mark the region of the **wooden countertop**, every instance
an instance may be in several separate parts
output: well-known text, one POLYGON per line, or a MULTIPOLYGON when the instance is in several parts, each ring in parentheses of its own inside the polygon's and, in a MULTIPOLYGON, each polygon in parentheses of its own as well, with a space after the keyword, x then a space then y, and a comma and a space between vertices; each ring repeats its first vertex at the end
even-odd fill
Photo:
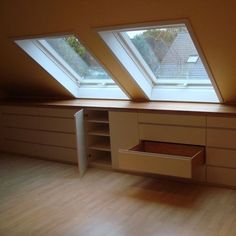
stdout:
POLYGON ((1 100, 0 105, 30 106, 45 106, 62 107, 67 108, 65 107, 91 108, 101 109, 118 110, 134 111, 157 112, 161 111, 166 112, 179 112, 202 113, 210 113, 236 115, 236 106, 230 105, 217 104, 205 103, 197 103, 175 102, 136 102, 128 101, 106 100, 73 99, 71 100, 20 100, 13 99, 9 100, 1 100))

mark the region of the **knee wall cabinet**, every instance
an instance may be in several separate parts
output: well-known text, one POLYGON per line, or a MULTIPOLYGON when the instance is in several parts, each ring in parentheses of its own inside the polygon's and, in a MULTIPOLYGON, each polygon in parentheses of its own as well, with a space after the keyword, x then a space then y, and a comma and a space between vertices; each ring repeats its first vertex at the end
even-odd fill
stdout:
POLYGON ((221 185, 236 186, 236 117, 209 115, 188 115, 188 113, 182 114, 154 113, 118 112, 110 112, 110 117, 111 131, 111 141, 113 161, 115 163, 114 167, 120 169, 149 173, 154 173, 188 178, 192 178, 199 181, 217 184, 221 185), (142 141, 153 141, 162 146, 168 144, 179 144, 183 145, 181 148, 182 156, 179 152, 175 153, 167 153, 171 150, 175 150, 174 145, 164 152, 157 149, 161 148, 156 146, 156 150, 151 150, 140 143, 142 141), (205 158, 194 153, 191 157, 184 155, 186 147, 195 148, 205 149, 205 158))
POLYGON ((166 175, 188 178, 192 178, 194 177, 201 181, 205 181, 204 151, 204 147, 206 140, 206 120, 204 116, 177 115, 167 114, 134 113, 126 112, 110 112, 109 114, 111 127, 111 138, 112 154, 115 164, 115 168, 133 171, 166 175))
POLYGON ((225 185, 236 186, 236 117, 212 116, 207 116, 207 146, 206 150, 207 156, 207 180, 209 183, 213 183, 225 185))
POLYGON ((88 163, 99 166, 108 166, 114 169, 157 174, 187 178, 203 182, 231 186, 236 186, 236 116, 182 112, 157 112, 153 113, 117 110, 110 111, 106 109, 92 109, 45 107, 7 106, 2 106, 0 114, 1 123, 0 128, 0 147, 2 151, 38 157, 53 160, 74 163, 78 162, 81 175, 85 172, 88 163))
POLYGON ((77 154, 76 133, 74 115, 78 109, 76 108, 60 108, 48 107, 26 106, 1 106, 1 123, 0 128, 1 134, 0 145, 0 149, 5 152, 20 154, 28 156, 32 156, 40 158, 71 163, 77 163, 77 154))

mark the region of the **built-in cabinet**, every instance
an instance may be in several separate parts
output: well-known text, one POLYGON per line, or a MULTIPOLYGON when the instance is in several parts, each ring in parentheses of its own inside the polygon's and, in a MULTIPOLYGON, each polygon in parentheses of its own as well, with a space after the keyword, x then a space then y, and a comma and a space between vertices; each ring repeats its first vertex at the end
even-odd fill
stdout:
POLYGON ((0 148, 1 151, 29 156, 57 161, 60 161, 70 163, 77 163, 77 153, 76 132, 74 115, 78 109, 76 108, 64 108, 29 106, 0 106, 1 118, 0 129, 1 133, 0 148))
POLYGON ((206 120, 204 116, 175 115, 167 114, 160 114, 120 112, 111 112, 110 116, 111 118, 111 127, 113 127, 111 134, 111 141, 113 157, 115 160, 116 168, 132 171, 158 174, 174 176, 178 177, 191 178, 195 177, 195 170, 202 169, 201 180, 205 180, 205 172, 203 167, 205 162, 204 147, 206 140, 205 132, 206 120))
POLYGON ((233 186, 236 186, 236 117, 214 116, 209 115, 207 118, 207 140, 206 151, 207 157, 206 161, 207 165, 207 182, 233 186))
POLYGON ((236 117, 225 115, 214 115, 199 113, 179 112, 144 112, 101 109, 77 108, 40 107, 20 106, 2 106, 0 116, 1 121, 0 128, 1 133, 0 140, 1 151, 72 163, 78 163, 80 175, 84 175, 88 165, 106 168, 164 175, 187 178, 199 181, 230 186, 236 186, 236 117))
POLYGON ((223 185, 236 186, 236 117, 198 114, 190 115, 187 113, 175 114, 177 113, 162 113, 110 112, 111 134, 111 141, 113 160, 115 164, 115 168, 139 172, 154 173, 189 178, 199 181, 223 185), (169 150, 175 150, 176 146, 168 147, 163 154, 163 146, 170 144, 182 144, 182 155, 177 150, 177 155, 169 150), (140 141, 155 141, 151 145, 156 145, 155 150, 147 150, 151 148, 140 145, 140 141), (193 155, 189 157, 184 156, 186 147, 190 149, 192 144, 193 155), (204 149, 204 156, 198 155, 199 151, 204 149), (195 153, 194 148, 197 148, 195 153))

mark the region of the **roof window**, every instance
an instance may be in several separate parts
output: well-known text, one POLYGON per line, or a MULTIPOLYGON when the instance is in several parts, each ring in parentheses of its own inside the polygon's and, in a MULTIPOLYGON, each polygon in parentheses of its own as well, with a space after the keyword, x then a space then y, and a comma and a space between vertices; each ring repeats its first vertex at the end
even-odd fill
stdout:
POLYGON ((194 37, 191 30, 189 30, 190 26, 186 23, 170 24, 166 23, 155 25, 140 27, 120 27, 115 29, 111 29, 99 31, 101 37, 123 66, 129 73, 150 100, 179 101, 204 102, 219 102, 218 92, 211 74, 206 62, 194 37))

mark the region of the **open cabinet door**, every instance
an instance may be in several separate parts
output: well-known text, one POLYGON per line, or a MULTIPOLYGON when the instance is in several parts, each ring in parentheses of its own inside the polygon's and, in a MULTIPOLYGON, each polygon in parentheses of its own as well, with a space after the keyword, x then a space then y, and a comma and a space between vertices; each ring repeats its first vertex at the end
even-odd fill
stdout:
POLYGON ((75 114, 76 129, 77 147, 77 151, 78 165, 80 176, 81 178, 85 173, 87 168, 87 164, 86 145, 85 140, 84 121, 84 113, 82 109, 75 114))

